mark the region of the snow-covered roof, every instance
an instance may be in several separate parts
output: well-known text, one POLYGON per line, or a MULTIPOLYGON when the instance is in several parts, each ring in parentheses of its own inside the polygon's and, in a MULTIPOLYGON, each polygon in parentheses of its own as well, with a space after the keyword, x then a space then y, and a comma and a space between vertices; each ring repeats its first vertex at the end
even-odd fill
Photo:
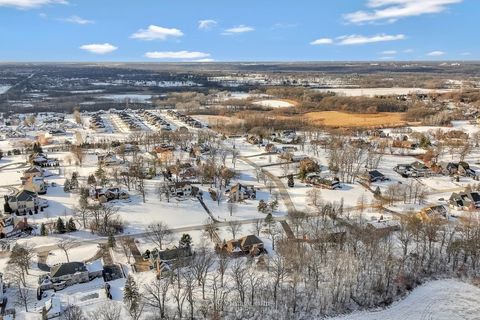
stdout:
POLYGON ((87 264, 87 269, 89 273, 95 273, 103 270, 103 264, 101 260, 102 259, 98 259, 92 262, 87 264))

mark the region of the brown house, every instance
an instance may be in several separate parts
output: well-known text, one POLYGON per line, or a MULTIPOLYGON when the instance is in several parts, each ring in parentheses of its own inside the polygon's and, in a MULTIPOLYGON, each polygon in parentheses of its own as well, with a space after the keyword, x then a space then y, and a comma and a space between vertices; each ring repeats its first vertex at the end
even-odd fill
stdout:
POLYGON ((260 254, 264 252, 264 245, 261 239, 254 235, 249 235, 244 237, 237 240, 234 239, 227 242, 224 242, 222 246, 217 245, 216 252, 223 251, 233 256, 237 256, 250 255, 255 256, 260 254))

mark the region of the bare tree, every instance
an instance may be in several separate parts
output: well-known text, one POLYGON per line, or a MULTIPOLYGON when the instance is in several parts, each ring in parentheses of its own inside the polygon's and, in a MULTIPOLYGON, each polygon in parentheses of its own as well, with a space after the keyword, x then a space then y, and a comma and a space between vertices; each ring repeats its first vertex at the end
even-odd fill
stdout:
POLYGON ((199 286, 201 286, 202 290, 202 296, 205 300, 205 287, 208 273, 210 269, 214 263, 213 257, 211 253, 207 251, 207 249, 203 247, 196 251, 195 257, 192 263, 192 269, 197 281, 199 286))
POLYGON ((82 166, 84 160, 86 156, 85 152, 83 148, 79 146, 72 146, 71 151, 71 152, 73 155, 77 160, 81 167, 81 164, 82 166))
POLYGON ((148 227, 148 231, 146 235, 147 238, 157 246, 158 246, 160 250, 163 250, 163 245, 166 244, 170 243, 172 239, 172 233, 168 225, 162 222, 161 222, 154 224, 150 224, 148 227))
POLYGON ((119 232, 123 225, 118 215, 118 208, 110 205, 99 204, 97 205, 90 206, 89 215, 91 217, 91 221, 90 225, 91 229, 101 235, 106 235, 115 234, 119 232))
POLYGON ((236 213, 237 204, 234 202, 230 201, 227 203, 229 214, 230 212, 230 216, 232 216, 235 211, 236 213))
POLYGON ((260 236, 261 230, 262 232, 263 224, 263 219, 261 220, 256 220, 252 225, 251 232, 255 234, 257 237, 260 236))
POLYGON ((119 308, 117 304, 112 302, 107 302, 88 314, 90 319, 95 320, 120 320, 121 318, 121 308, 119 308))
POLYGON ((65 320, 84 320, 86 319, 81 308, 79 306, 75 305, 71 304, 73 305, 68 305, 65 309, 62 315, 62 319, 65 320))
POLYGON ((171 278, 165 278, 157 277, 156 279, 149 283, 144 286, 144 291, 145 293, 144 298, 146 305, 152 308, 159 313, 160 319, 164 319, 168 317, 167 310, 167 305, 166 305, 169 300, 168 294, 170 290, 171 284, 171 278))
POLYGON ((120 246, 127 259, 129 265, 132 257, 131 246, 134 245, 134 238, 130 237, 123 237, 120 242, 120 246))
POLYGON ((235 221, 229 221, 227 227, 227 229, 231 232, 233 240, 234 238, 235 240, 238 233, 241 230, 241 226, 239 222, 235 221))
POLYGON ((15 285, 15 295, 16 299, 15 304, 20 307, 23 307, 25 310, 25 312, 28 312, 28 306, 33 300, 33 296, 31 290, 27 287, 23 286, 19 281, 15 285))
POLYGON ((64 252, 65 256, 66 256, 67 262, 70 262, 69 258, 68 251, 74 247, 75 247, 75 240, 71 239, 64 239, 57 243, 57 247, 64 252))

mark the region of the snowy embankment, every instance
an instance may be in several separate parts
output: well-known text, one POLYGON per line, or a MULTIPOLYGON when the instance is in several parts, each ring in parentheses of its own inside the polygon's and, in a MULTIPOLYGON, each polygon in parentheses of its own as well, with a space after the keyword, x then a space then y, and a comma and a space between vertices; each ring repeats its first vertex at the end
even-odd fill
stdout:
POLYGON ((403 300, 393 304, 390 308, 378 311, 368 311, 356 312, 349 315, 334 318, 334 320, 378 320, 382 319, 399 320, 410 319, 408 320, 434 319, 438 320, 442 319, 447 320, 464 319, 471 320, 480 318, 480 288, 474 286, 457 280, 440 280, 427 283, 417 288, 403 300))

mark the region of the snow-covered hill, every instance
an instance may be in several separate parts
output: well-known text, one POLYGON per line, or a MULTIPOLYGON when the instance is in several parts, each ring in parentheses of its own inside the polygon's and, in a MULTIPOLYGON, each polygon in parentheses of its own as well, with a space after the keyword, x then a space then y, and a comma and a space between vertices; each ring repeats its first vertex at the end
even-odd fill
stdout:
POLYGON ((394 320, 421 320, 425 319, 446 320, 466 319, 469 320, 480 319, 480 288, 455 280, 440 280, 427 283, 424 285, 415 289, 412 293, 403 300, 393 304, 390 308, 384 310, 365 312, 356 312, 346 316, 334 318, 336 320, 381 320, 385 319, 394 320))

